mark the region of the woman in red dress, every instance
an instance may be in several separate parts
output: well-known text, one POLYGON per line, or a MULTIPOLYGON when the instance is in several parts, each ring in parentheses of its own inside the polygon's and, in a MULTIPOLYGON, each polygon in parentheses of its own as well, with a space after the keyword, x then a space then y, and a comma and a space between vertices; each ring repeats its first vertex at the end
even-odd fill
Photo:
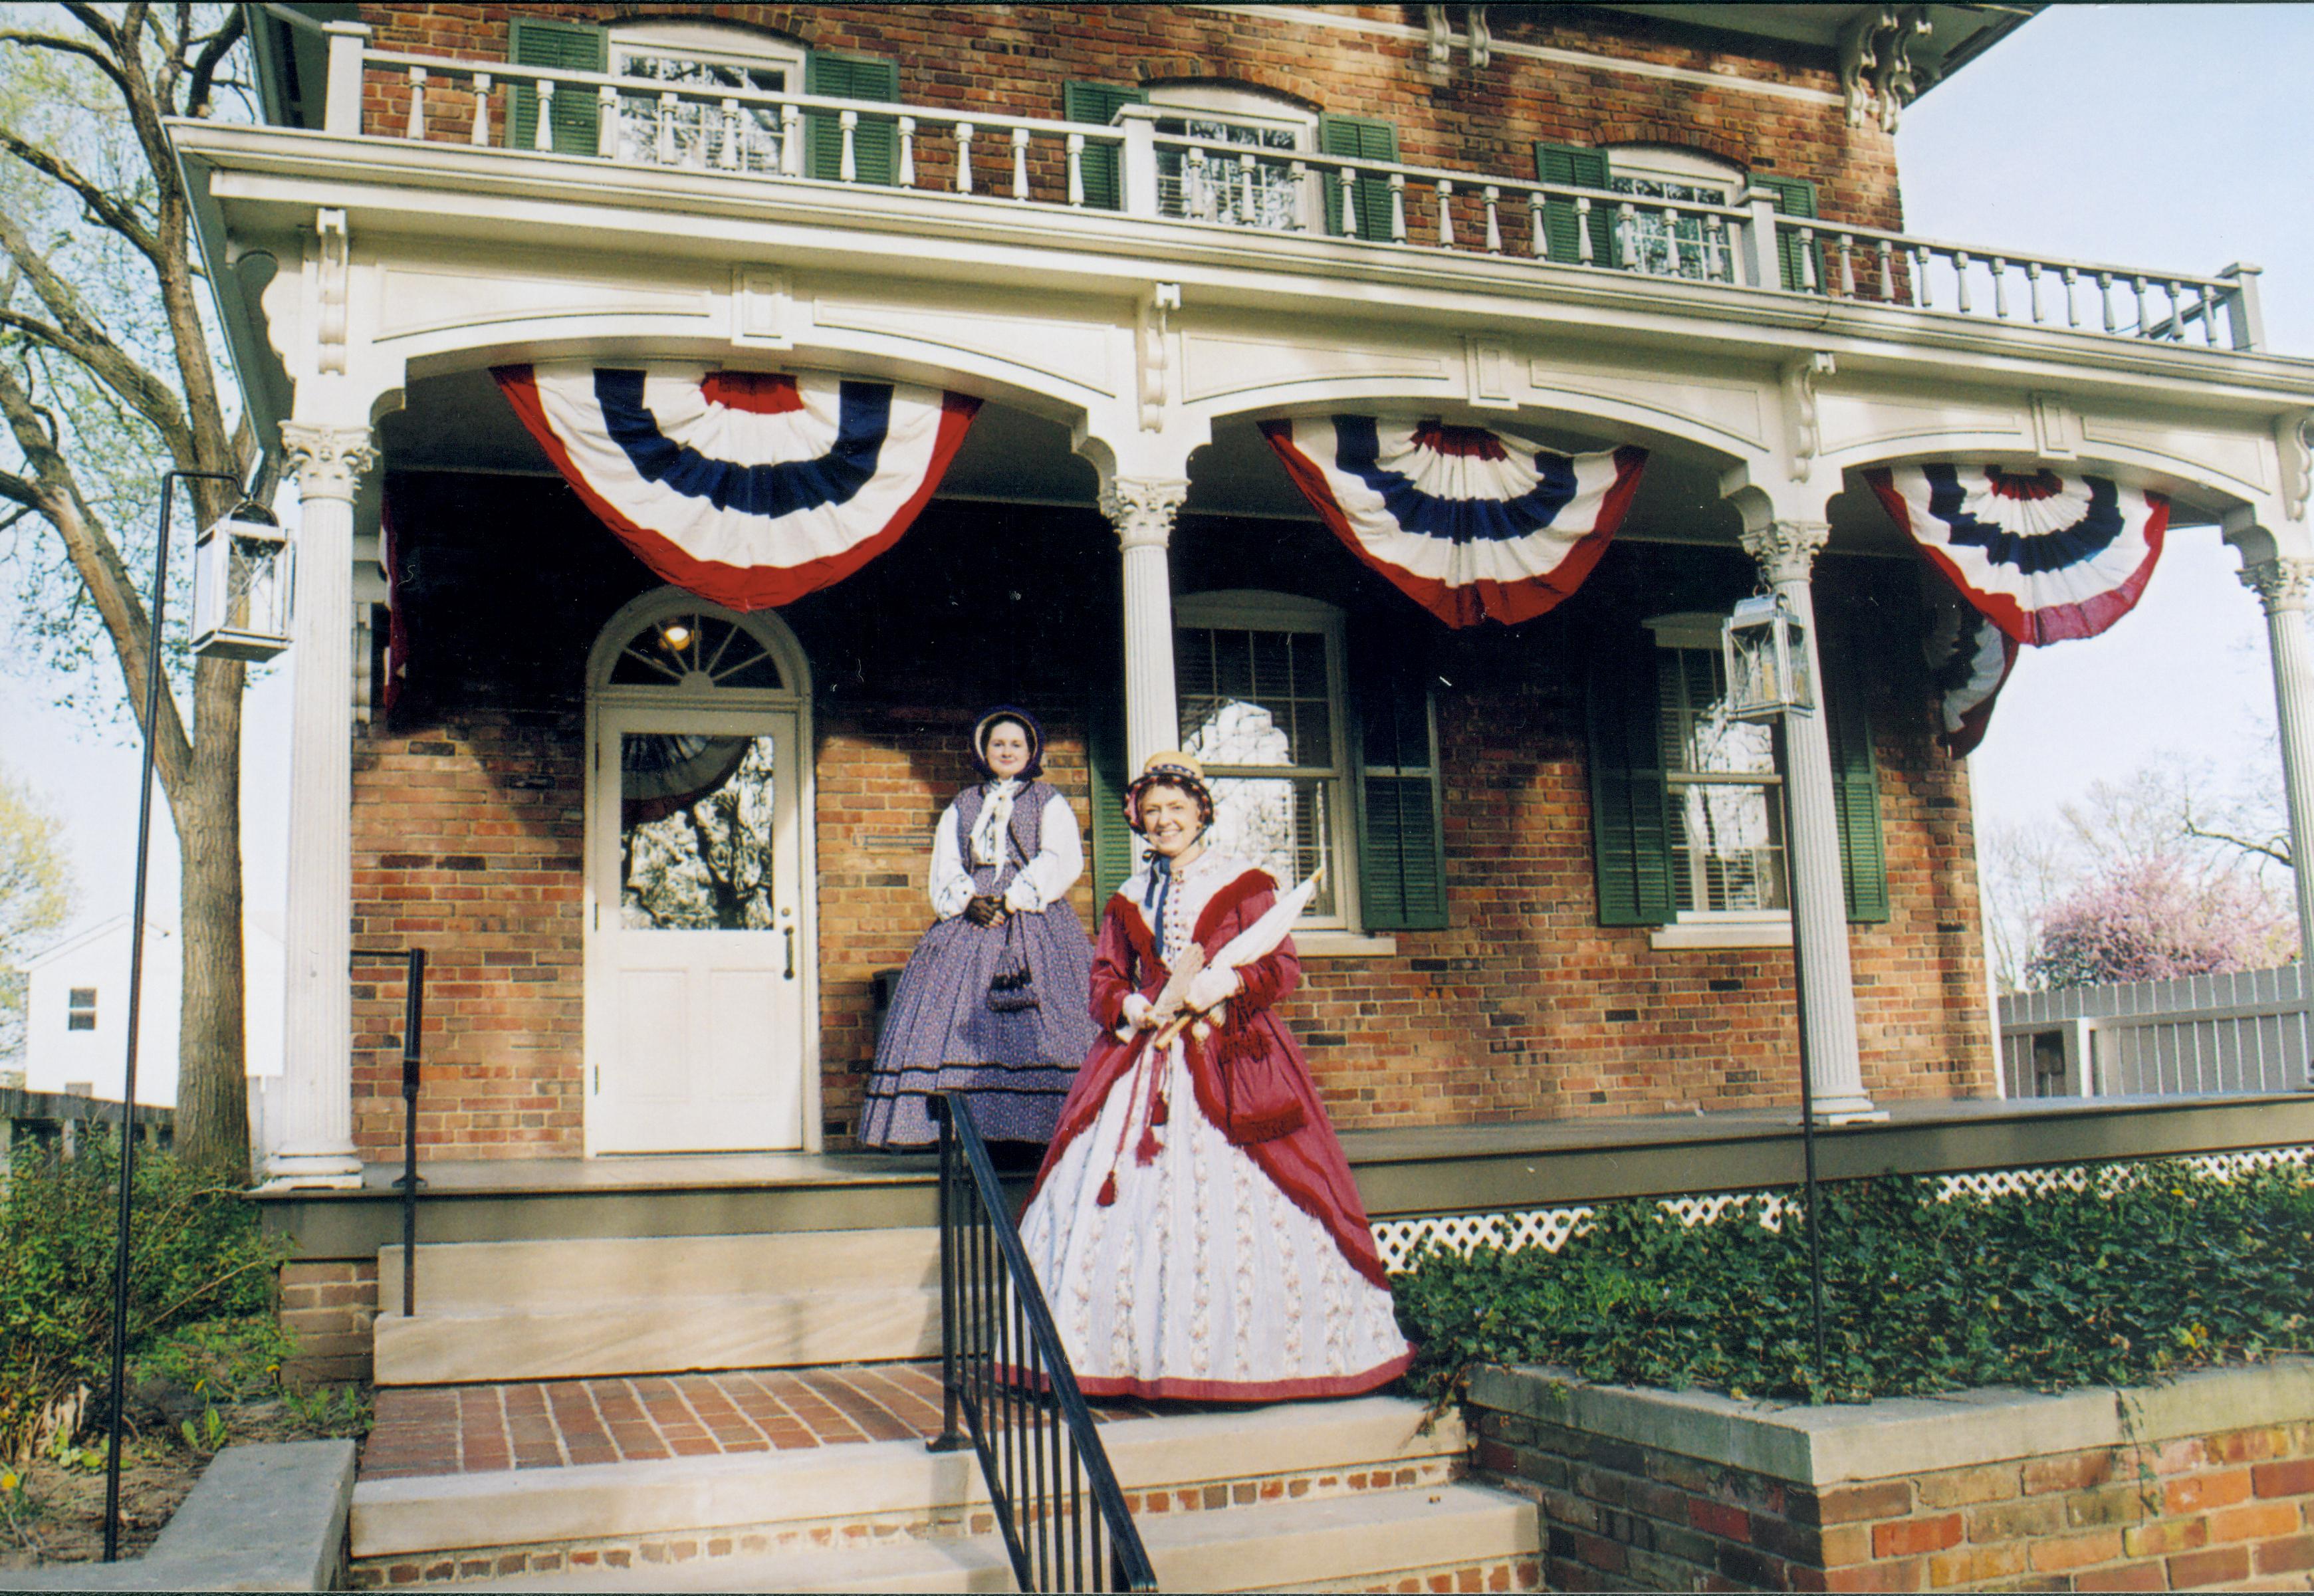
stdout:
POLYGON ((1091 1395, 1253 1402, 1356 1394, 1388 1384, 1410 1361, 1353 1178, 1296 1045, 1271 1009, 1299 984, 1292 939, 1232 969, 1219 956, 1274 905, 1276 886, 1261 868, 1205 848, 1214 808, 1195 758, 1170 752, 1154 756, 1126 797, 1126 814, 1154 855, 1108 902, 1091 972, 1091 1016, 1103 1029, 1070 1092, 1022 1220, 1021 1233, 1082 1389, 1091 1395), (1175 1019, 1197 1022, 1171 1035, 1175 1019))

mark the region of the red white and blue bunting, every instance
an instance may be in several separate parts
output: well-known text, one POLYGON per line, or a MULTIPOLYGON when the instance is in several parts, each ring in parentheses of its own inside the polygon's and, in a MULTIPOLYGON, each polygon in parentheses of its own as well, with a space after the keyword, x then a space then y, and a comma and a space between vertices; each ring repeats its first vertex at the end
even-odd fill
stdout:
POLYGON ((521 419, 581 498, 658 576, 705 599, 740 612, 778 606, 843 578, 897 542, 931 498, 967 432, 979 401, 958 393, 825 376, 703 371, 700 366, 624 368, 568 364, 499 367, 494 375, 521 419))
POLYGON ((1634 445, 1587 455, 1566 456, 1494 428, 1339 415, 1263 423, 1263 431, 1298 487, 1331 529, 1365 561, 1449 625, 1468 626, 1488 618, 1514 624, 1543 613, 1573 594, 1596 564, 1636 493, 1647 453, 1634 445))
POLYGON ((1965 758, 1983 740, 1997 697, 2017 662, 2020 646, 1983 615, 1955 606, 1948 613, 1952 624, 1939 629, 1927 646, 1931 682, 1937 699, 1938 740, 1953 758, 1965 758))
POLYGON ((2160 554, 2169 513, 2168 500, 2159 493, 2127 488, 2098 475, 2064 476, 2051 471, 2012 472, 1990 465, 1928 464, 1868 471, 1863 475, 1895 520, 1981 613, 2016 642, 2036 645, 2098 635, 2136 604, 2160 554))

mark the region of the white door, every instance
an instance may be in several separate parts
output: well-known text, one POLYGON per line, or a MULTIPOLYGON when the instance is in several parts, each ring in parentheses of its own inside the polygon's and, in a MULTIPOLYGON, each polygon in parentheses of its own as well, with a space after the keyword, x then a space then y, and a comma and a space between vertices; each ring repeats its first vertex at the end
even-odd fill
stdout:
POLYGON ((720 1151, 801 1148, 804 1140, 807 961, 799 795, 802 751, 795 712, 606 705, 598 711, 590 789, 591 867, 587 993, 589 1063, 588 1150, 594 1152, 720 1151))

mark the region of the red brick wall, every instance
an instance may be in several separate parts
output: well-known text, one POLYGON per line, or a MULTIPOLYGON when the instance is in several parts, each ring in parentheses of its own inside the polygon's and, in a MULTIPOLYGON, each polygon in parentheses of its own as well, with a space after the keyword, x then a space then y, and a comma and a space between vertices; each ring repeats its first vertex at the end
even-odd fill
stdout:
MULTIPOLYGON (((1175 542, 1182 590, 1247 586, 1303 592, 1439 633, 1450 928, 1399 936, 1394 957, 1312 959, 1287 1010, 1332 1112, 1345 1128, 1744 1107, 1789 1101, 1797 1089, 1788 950, 1652 951, 1646 929, 1597 926, 1580 689, 1592 626, 1720 591, 1742 561, 1715 551, 1618 545, 1575 601, 1531 627, 1444 635, 1312 525, 1189 519, 1175 542)), ((603 622, 652 579, 554 481, 397 476, 389 486, 408 563, 411 682, 393 717, 363 735, 355 759, 356 948, 363 957, 422 944, 430 957, 421 1144, 426 1157, 574 1156, 581 1146, 583 661, 603 622), (503 604, 527 565, 552 560, 558 575, 535 613, 503 604), (494 541, 459 535, 474 523, 504 529, 494 541)), ((872 977, 902 965, 929 920, 921 878, 933 822, 968 772, 961 745, 976 710, 994 701, 1025 702, 1047 724, 1049 775, 1085 816, 1084 706, 1117 638, 1115 542, 1091 512, 935 505, 903 545, 847 581, 785 610, 815 671, 824 1129, 835 1147, 849 1137, 873 1052, 872 977), (991 566, 992 523, 1016 560, 991 566)), ((1822 568, 1820 604, 1828 623, 1869 613, 1885 636, 1868 657, 1893 918, 1851 928, 1866 1086, 1883 1098, 1990 1093, 1965 777, 1930 745, 1906 562, 1831 560, 1822 568)), ((401 1137, 399 970, 356 968, 356 1140, 371 1156, 392 1157, 401 1137)), ((1094 906, 1082 883, 1073 900, 1090 926, 1094 906)))
MULTIPOLYGON (((897 61, 902 101, 926 107, 1059 119, 1063 82, 1073 78, 1117 83, 1213 79, 1284 93, 1317 110, 1388 119, 1398 126, 1403 162, 1453 170, 1532 177, 1534 140, 1583 144, 1663 143, 1710 152, 1747 168, 1816 181, 1824 216, 1877 226, 1901 226, 1892 138, 1873 124, 1851 129, 1840 106, 1746 90, 1746 81, 1838 92, 1833 52, 1576 7, 1498 7, 1488 18, 1497 44, 1528 45, 1710 74, 1727 87, 1498 51, 1476 72, 1461 48, 1443 73, 1428 67, 1426 38, 1365 31, 1308 19, 1227 14, 1186 6, 686 5, 563 3, 524 4, 523 13, 599 22, 653 16, 713 17, 753 27, 810 48, 861 52, 897 61)), ((506 59, 509 4, 369 4, 361 7, 381 48, 490 60, 506 59)), ((381 70, 367 84, 366 130, 400 135, 407 122, 407 80, 381 70)), ((428 101, 434 137, 464 140, 470 101, 462 88, 428 101)), ((948 140, 928 133, 919 145, 919 184, 942 188, 951 181, 948 140)), ((1354 19, 1423 30, 1424 6, 1339 7, 1354 19)), ((1047 150, 1035 178, 1038 198, 1060 198, 1065 177, 1047 150)), ((1473 210, 1457 223, 1466 239, 1481 225, 1473 210)))
POLYGON ((1477 1409, 1478 1465, 1502 1484, 1538 1501, 1547 1540, 1546 1588, 1556 1591, 1652 1589, 1899 1591, 1973 1589, 2149 1591, 2241 1587, 2265 1590, 2314 1589, 2314 1425, 2301 1421, 2177 1439, 2142 1447, 2100 1447, 1815 1488, 1505 1413, 1477 1409))

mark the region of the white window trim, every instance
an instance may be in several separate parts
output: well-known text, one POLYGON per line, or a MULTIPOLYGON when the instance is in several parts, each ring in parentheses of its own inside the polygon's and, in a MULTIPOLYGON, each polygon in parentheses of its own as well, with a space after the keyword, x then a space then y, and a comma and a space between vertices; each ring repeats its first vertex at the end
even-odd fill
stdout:
POLYGON ((1617 176, 1656 180, 1697 186, 1717 185, 1726 190, 1730 204, 1744 185, 1746 175, 1743 169, 1718 157, 1682 146, 1647 143, 1604 145, 1611 181, 1617 176))
POLYGON ((1297 150, 1314 148, 1318 115, 1277 95, 1237 85, 1192 83, 1154 85, 1148 90, 1148 103, 1154 109, 1193 112, 1204 119, 1294 133, 1297 150))
MULTIPOLYGON (((1687 910, 1679 912, 1676 921, 1655 929, 1650 937, 1651 948, 1670 950, 1790 947, 1792 942, 1791 916, 1787 909, 1727 911, 1687 910)), ((1710 612, 1682 612, 1648 618, 1642 622, 1658 648, 1721 650, 1725 615, 1710 612)), ((1780 792, 1780 778, 1736 776, 1726 784, 1741 784, 1748 780, 1772 792, 1780 792)), ((1785 869, 1789 877, 1789 837, 1785 838, 1785 869)))
POLYGON ((1334 826, 1326 868, 1334 886, 1336 912, 1320 920, 1306 913, 1294 932, 1297 950, 1322 957, 1395 952, 1395 938, 1367 936, 1358 922, 1357 838, 1362 834, 1359 782, 1349 741, 1346 614, 1340 608, 1322 601, 1267 591, 1240 589, 1186 595, 1175 601, 1174 628, 1192 628, 1297 632, 1320 631, 1327 637, 1327 692, 1337 776, 1323 779, 1335 784, 1334 826))
POLYGON ((784 44, 739 29, 712 23, 658 21, 615 24, 609 38, 609 72, 618 76, 627 54, 649 55, 676 54, 702 63, 745 68, 782 67, 790 74, 786 93, 802 93, 805 52, 799 47, 784 44))

